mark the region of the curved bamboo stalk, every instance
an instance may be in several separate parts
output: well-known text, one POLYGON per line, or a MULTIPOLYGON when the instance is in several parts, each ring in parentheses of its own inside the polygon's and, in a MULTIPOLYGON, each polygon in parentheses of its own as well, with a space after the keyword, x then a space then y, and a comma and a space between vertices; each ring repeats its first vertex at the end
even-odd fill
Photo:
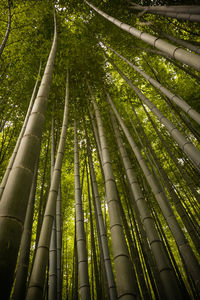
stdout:
POLYGON ((176 37, 168 34, 153 27, 152 26, 153 30, 155 30, 164 37, 171 41, 172 41, 178 44, 179 45, 184 47, 190 50, 196 52, 194 53, 200 54, 200 46, 194 45, 189 42, 190 41, 179 39, 176 37))
POLYGON ((130 66, 140 74, 156 88, 169 98, 169 99, 182 109, 184 111, 194 120, 200 125, 200 114, 197 112, 190 106, 179 96, 176 95, 171 92, 157 81, 151 77, 139 68, 133 64, 127 59, 109 46, 105 45, 105 46, 118 56, 123 60, 130 66))
POLYGON ((175 11, 183 13, 189 13, 193 14, 200 13, 200 6, 198 5, 159 5, 145 6, 139 5, 133 2, 128 0, 128 1, 132 7, 134 7, 139 10, 146 9, 158 11, 163 12, 161 11, 175 12, 175 11))
POLYGON ((131 5, 130 8, 134 10, 138 10, 142 11, 142 14, 147 13, 162 15, 172 18, 174 18, 182 20, 188 20, 192 22, 200 22, 200 14, 199 16, 200 10, 200 6, 197 5, 195 6, 151 6, 131 5))
MULTIPOLYGON (((56 229, 56 222, 54 217, 51 235, 49 251, 49 265, 48 284, 48 298, 49 300, 53 300, 57 299, 57 248, 56 229)), ((36 258, 37 260, 37 255, 36 258)))
MULTIPOLYGON (((102 268, 103 277, 104 285, 105 297, 109 298, 109 295, 113 295, 113 300, 117 297, 116 295, 116 288, 114 280, 114 276, 110 275, 110 284, 108 281, 106 269, 104 259, 103 249, 99 223, 98 218, 98 210, 96 204, 95 198, 96 193, 94 191, 94 187, 93 180, 91 176, 91 170, 90 173, 90 179, 92 187, 92 197, 95 214, 96 224, 97 233, 99 246, 101 264, 102 268), (110 288, 114 288, 115 286, 115 292, 109 291, 110 288), (112 281, 112 277, 113 279, 113 284, 112 281)), ((96 145, 97 152, 99 164, 100 164, 101 174, 104 180, 104 175, 102 163, 101 153, 101 149, 98 134, 98 132, 94 118, 94 117, 89 107, 88 108, 90 123, 91 126, 92 124, 92 131, 96 145)), ((106 229, 106 225, 104 222, 103 216, 102 214, 103 225, 105 229, 105 236, 107 233, 106 229)), ((89 140, 89 136, 87 141, 90 146, 89 140)), ((105 197, 104 199, 104 204, 105 202, 105 197)), ((104 216, 105 214, 105 209, 104 211, 104 216)), ((90 169, 90 165, 89 163, 89 167, 90 169)), ((97 190, 98 192, 98 188, 97 186, 97 190)), ((88 156, 89 158, 89 153, 88 156)), ((111 271, 112 273, 112 268, 111 271)))
POLYGON ((98 107, 93 96, 93 103, 97 124, 102 152, 104 174, 105 176, 105 182, 107 202, 109 214, 110 222, 110 227, 112 242, 116 275, 117 288, 118 298, 126 300, 135 299, 137 298, 136 293, 136 289, 133 278, 134 278, 133 273, 132 275, 133 270, 131 266, 128 250, 122 227, 118 204, 118 196, 110 158, 107 144, 102 121, 98 107))
POLYGON ((171 59, 168 55, 163 52, 148 48, 138 47, 134 46, 135 49, 135 47, 141 50, 146 52, 156 54, 154 55, 159 55, 165 57, 167 61, 168 61, 172 64, 178 68, 182 70, 187 74, 193 78, 195 78, 197 81, 198 84, 200 80, 200 77, 198 76, 193 72, 189 69, 180 64, 176 61, 171 59))
POLYGON ((6 43, 8 39, 11 27, 11 0, 8 0, 8 8, 9 16, 7 25, 7 29, 3 40, 0 46, 0 59, 1 57, 1 56, 5 47, 6 43))
POLYGON ((58 195, 56 203, 56 230, 57 248, 57 300, 61 300, 62 298, 62 276, 61 271, 62 271, 61 267, 62 267, 61 261, 62 249, 62 235, 61 216, 61 203, 62 199, 61 194, 61 180, 60 182, 60 186, 58 191, 58 195))
MULTIPOLYGON (((134 279, 137 283, 137 293, 141 296, 139 297, 147 300, 151 300, 152 298, 152 291, 150 291, 147 273, 144 268, 147 268, 146 262, 144 258, 145 255, 143 249, 144 248, 140 249, 138 248, 134 234, 132 239, 132 237, 129 226, 129 222, 131 222, 128 215, 128 217, 127 217, 121 201, 119 197, 119 205, 122 222, 125 234, 128 244, 131 261, 132 264, 137 274, 137 278, 134 279), (146 277, 146 282, 145 280, 146 277)), ((135 226, 136 235, 138 239, 137 243, 141 245, 141 240, 139 235, 139 231, 138 231, 135 226)))
MULTIPOLYGON (((152 147, 147 135, 146 134, 142 125, 132 104, 131 102, 132 109, 135 115, 140 128, 143 136, 148 148, 151 155, 161 178, 162 178, 167 189, 179 215, 191 238, 198 252, 200 249, 200 241, 198 235, 187 214, 180 200, 174 190, 174 187, 172 186, 167 174, 160 163, 154 150, 152 147)), ((141 145, 144 150, 144 145, 133 123, 134 122, 131 122, 134 130, 139 140, 141 145)), ((148 159, 149 161, 152 166, 152 164, 151 160, 149 157, 148 159)), ((155 176, 157 177, 156 173, 155 176)))
POLYGON ((111 119, 118 147, 129 183, 130 183, 131 191, 133 195, 145 229, 158 269, 165 292, 167 299, 181 299, 181 294, 172 269, 169 261, 165 253, 163 245, 158 235, 157 231, 145 200, 134 172, 126 150, 123 144, 121 136, 114 116, 110 110, 111 119))
MULTIPOLYGON (((56 218, 54 218, 52 230, 51 235, 50 245, 49 254, 49 263, 48 282, 48 299, 51 300, 55 300, 57 295, 57 254, 56 225, 56 218)), ((55 137, 54 118, 54 114, 52 117, 51 136, 51 181, 53 177, 53 173, 55 162, 55 137)), ((54 113, 54 104, 53 106, 53 115, 54 113)))
POLYGON ((103 159, 102 161, 102 154, 101 147, 99 139, 98 132, 94 118, 94 117, 90 109, 89 110, 89 114, 92 127, 93 128, 93 132, 97 148, 97 151, 99 159, 101 171, 103 177, 104 177, 104 173, 102 163, 103 159))
POLYGON ((187 267, 195 283, 198 288, 200 287, 200 268, 198 262, 181 229, 165 194, 162 188, 156 180, 154 176, 151 172, 144 159, 139 149, 133 139, 129 131, 124 122, 120 116, 110 97, 107 92, 107 99, 110 104, 115 115, 131 147, 142 170, 151 188, 165 218, 174 237, 179 248, 180 252, 187 267))
POLYGON ((196 190, 194 186, 192 181, 191 180, 188 176, 188 175, 185 171, 183 167, 178 163, 177 159, 173 154, 169 146, 163 138, 156 126, 154 122, 143 104, 142 105, 144 110, 148 118, 161 142, 163 144, 167 151, 170 157, 176 166, 179 171, 181 175, 184 179, 187 185, 190 189, 192 193, 200 204, 200 196, 196 190))
MULTIPOLYGON (((90 193, 91 184, 89 180, 87 161, 86 159, 86 171, 87 183, 88 195, 89 209, 90 225, 91 243, 91 249, 93 261, 93 263, 91 263, 92 267, 92 277, 93 275, 93 264, 94 266, 94 274, 96 290, 96 296, 97 300, 102 300, 102 290, 99 278, 99 269, 97 264, 97 260, 96 249, 94 232, 93 219, 93 215, 91 201, 91 191, 90 193)), ((94 292, 92 297, 94 298, 94 292)), ((93 291, 94 291, 93 287, 92 290, 93 291)))
MULTIPOLYGON (((37 247, 42 223, 43 216, 45 205, 46 207, 46 197, 44 197, 45 189, 45 181, 47 173, 48 164, 48 160, 49 156, 48 157, 50 145, 50 135, 51 131, 49 130, 48 138, 47 142, 47 146, 45 156, 44 166, 43 169, 43 173, 41 181, 41 189, 40 191, 38 213, 37 220, 38 220, 37 224, 36 235, 35 250, 33 255, 32 264, 33 264, 37 247)), ((48 191, 48 188, 47 189, 48 191)))
POLYGON ((52 177, 50 189, 47 202, 41 230, 37 249, 33 267, 26 298, 28 300, 37 300, 42 299, 44 283, 45 282, 46 268, 48 260, 49 249, 52 230, 53 223, 56 212, 56 202, 60 181, 60 177, 62 164, 64 153, 66 136, 68 119, 68 101, 69 95, 68 78, 67 74, 66 90, 65 103, 62 128, 57 153, 55 164, 52 177))
POLYGON ((34 172, 34 178, 30 194, 24 226, 21 243, 20 246, 20 252, 18 260, 16 275, 15 280, 15 284, 13 293, 12 300, 20 300, 25 298, 26 289, 27 281, 27 277, 29 265, 30 246, 31 244, 32 226, 34 210, 35 197, 37 182, 38 166, 38 162, 36 162, 36 164, 34 172))
POLYGON ((22 139, 28 122, 29 117, 31 113, 32 108, 34 103, 37 90, 37 88, 39 81, 40 74, 41 68, 41 61, 40 64, 36 82, 35 83, 31 98, 29 105, 24 122, 18 138, 13 152, 8 165, 5 173, 1 183, 0 190, 0 199, 1 199, 3 192, 9 176, 11 170, 15 160, 16 155, 20 145, 22 139))
POLYGON ((100 237, 102 246, 104 263, 107 277, 110 300, 116 300, 117 296, 114 278, 109 252, 107 237, 102 213, 100 200, 96 178, 92 157, 91 151, 90 149, 89 138, 86 131, 87 144, 88 160, 89 164, 92 187, 94 195, 95 207, 97 211, 97 220, 99 225, 100 237))
POLYGON ((33 178, 33 174, 35 163, 38 158, 40 149, 40 144, 45 117, 48 97, 52 78, 53 68, 56 51, 57 38, 56 21, 56 17, 54 16, 55 23, 54 39, 45 70, 38 93, 21 142, 16 156, 15 161, 2 196, 0 204, 0 278, 2 286, 1 294, 4 299, 7 299, 10 292, 13 280, 13 276, 18 254, 25 216, 31 187, 33 178))
MULTIPOLYGON (((139 241, 140 246, 142 250, 146 266, 151 282, 152 287, 155 294, 156 299, 161 298, 159 299, 164 299, 165 295, 158 268, 157 269, 156 263, 153 256, 151 251, 150 250, 150 246, 148 241, 146 232, 142 223, 136 202, 132 193, 131 188, 129 183, 128 181, 126 185, 124 178, 123 179, 123 180, 127 193, 128 198, 131 200, 127 201, 127 205, 129 206, 130 211, 129 215, 130 215, 129 219, 133 221, 135 230, 136 232, 136 236, 139 241)), ((137 255, 139 256, 139 252, 137 249, 137 255)), ((137 258, 140 259, 139 257, 137 258)))
POLYGON ((77 250, 76 233, 76 212, 75 214, 75 229, 74 240, 74 244, 73 261, 73 269, 72 286, 72 295, 71 299, 78 300, 79 300, 78 290, 78 263, 77 250))
POLYGON ((200 71, 200 56, 196 54, 187 52, 186 50, 182 49, 171 44, 163 40, 148 33, 143 32, 135 28, 116 19, 110 16, 97 8, 96 7, 85 0, 85 3, 89 5, 92 8, 99 14, 120 28, 128 32, 137 38, 138 38, 144 41, 158 49, 164 52, 169 56, 182 62, 194 68, 199 71, 200 71))
POLYGON ((129 85, 135 92, 139 99, 146 104, 149 108, 155 115, 158 119, 166 128, 170 134, 178 144, 180 148, 186 155, 191 161, 195 167, 199 170, 200 168, 200 151, 188 140, 184 137, 180 131, 176 128, 174 124, 165 117, 150 100, 145 97, 142 93, 132 82, 129 78, 125 76, 123 72, 111 61, 109 60, 113 66, 122 77, 129 85))
POLYGON ((74 166, 75 188, 75 201, 76 223, 76 234, 77 236, 76 241, 77 245, 78 263, 79 284, 79 288, 81 297, 81 300, 87 300, 91 299, 90 296, 90 289, 88 271, 88 262, 86 244, 86 239, 84 225, 84 216, 82 207, 81 190, 80 180, 79 163, 79 154, 78 143, 77 128, 76 117, 74 120, 74 166))

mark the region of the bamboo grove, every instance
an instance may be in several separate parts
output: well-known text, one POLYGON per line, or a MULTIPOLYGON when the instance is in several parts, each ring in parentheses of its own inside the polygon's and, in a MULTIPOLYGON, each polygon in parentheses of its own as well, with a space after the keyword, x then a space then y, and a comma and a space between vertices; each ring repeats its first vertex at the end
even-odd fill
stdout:
POLYGON ((0 192, 0 275, 1 299, 23 300, 60 299, 76 300, 103 299, 111 300, 150 299, 200 299, 200 231, 199 227, 200 205, 200 40, 200 7, 197 1, 131 1, 113 0, 72 1, 68 0, 50 1, 37 1, 3 0, 0 4, 0 172, 1 179, 0 192))

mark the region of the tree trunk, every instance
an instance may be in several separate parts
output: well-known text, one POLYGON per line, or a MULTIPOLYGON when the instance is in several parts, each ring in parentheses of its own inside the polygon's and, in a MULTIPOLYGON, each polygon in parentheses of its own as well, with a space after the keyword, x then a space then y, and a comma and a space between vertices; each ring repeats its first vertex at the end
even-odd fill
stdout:
POLYGON ((15 300, 20 300, 25 299, 26 287, 27 283, 27 279, 29 264, 29 260, 31 241, 32 232, 32 228, 34 209, 35 197, 37 182, 38 166, 38 162, 36 162, 36 164, 34 174, 34 178, 30 194, 27 210, 22 237, 20 248, 20 252, 18 260, 16 275, 15 280, 15 284, 12 299, 15 300))
POLYGON ((118 197, 117 193, 115 180, 113 174, 112 167, 107 144, 99 109, 93 96, 93 104, 95 112, 99 135, 102 152, 104 174, 105 176, 105 182, 107 202, 110 220, 110 227, 112 242, 116 275, 117 286, 118 298, 126 300, 133 299, 137 298, 136 294, 136 290, 132 272, 133 272, 131 265, 127 246, 121 222, 120 214, 118 204, 118 197))
POLYGON ((138 183, 126 151, 123 144, 116 122, 112 113, 111 114, 111 118, 118 146, 124 166, 127 177, 138 209, 150 244, 152 252, 158 268, 167 299, 179 299, 180 295, 179 289, 169 261, 168 260, 165 254, 164 248, 160 239, 159 238, 157 231, 145 200, 143 196, 138 183))
MULTIPOLYGON (((54 217, 51 235, 50 245, 49 252, 49 268, 48 287, 48 299, 51 300, 57 300, 57 249, 56 230, 56 221, 54 217)), ((37 260, 37 255, 36 258, 37 260)))
POLYGON ((62 199, 61 190, 61 179, 60 182, 60 186, 58 191, 58 195, 56 205, 56 229, 57 247, 57 300, 61 300, 62 298, 62 271, 61 267, 62 263, 61 264, 62 252, 62 230, 61 221, 62 223, 61 216, 61 203, 62 199))
POLYGON ((134 85, 133 84, 129 78, 125 76, 123 72, 117 68, 115 64, 112 61, 111 63, 116 70, 135 92, 139 99, 144 102, 155 115, 158 119, 166 128, 170 134, 178 144, 180 148, 186 155, 191 161, 198 170, 200 170, 200 151, 188 140, 184 137, 180 131, 176 128, 174 124, 165 117, 150 100, 145 97, 138 88, 134 85))
POLYGON ((107 98, 113 110, 118 121, 121 126, 128 141, 139 163, 156 199, 166 220, 179 248, 180 252, 187 267, 197 287, 199 288, 200 268, 197 260, 184 235, 174 215, 171 207, 165 194, 162 188, 156 180, 148 167, 137 146, 133 140, 124 122, 121 118, 112 101, 110 97, 107 92, 107 98))
MULTIPOLYGON (((197 233, 190 220, 180 200, 174 190, 174 186, 172 186, 170 181, 165 171, 161 165, 156 155, 156 154, 151 146, 151 144, 143 128, 135 110, 132 104, 131 105, 134 113, 137 119, 137 121, 140 127, 141 131, 150 153, 152 156, 154 163, 155 164, 160 176, 163 180, 164 183, 167 189, 179 215, 191 238, 198 252, 200 249, 199 238, 197 233)), ((135 132, 144 150, 144 146, 141 139, 139 134, 138 134, 133 122, 131 122, 135 132)), ((152 164, 151 159, 149 158, 148 159, 151 166, 152 164)))
MULTIPOLYGON (((47 171, 49 155, 50 137, 50 133, 51 131, 49 129, 49 134, 48 138, 47 147, 45 155, 45 159, 44 163, 42 180, 41 184, 40 197, 39 204, 37 220, 38 219, 37 225, 36 236, 36 241, 34 255, 33 260, 34 262, 35 253, 36 249, 37 249, 40 232, 43 218, 44 212, 46 205, 46 197, 44 196, 45 190, 45 186, 47 171)), ((49 188, 49 186, 48 185, 47 188, 47 192, 49 188)))
POLYGON ((49 249, 52 230, 53 222, 55 217, 56 211, 56 202, 60 181, 61 170, 64 153, 65 144, 67 127, 68 119, 68 96, 69 98, 68 73, 67 75, 66 90, 65 103, 62 128, 57 153, 56 160, 53 172, 50 189, 49 193, 42 226, 39 241, 32 272, 29 284, 29 286, 26 298, 28 300, 37 300, 42 299, 42 294, 44 285, 45 277, 45 273, 48 260, 49 249))
POLYGON ((151 10, 161 12, 172 12, 185 13, 189 13, 193 14, 200 13, 200 6, 196 5, 158 5, 146 6, 138 5, 135 3, 129 0, 128 1, 131 6, 138 10, 142 10, 147 9, 151 11, 151 10))
POLYGON ((174 18, 182 20, 188 20, 192 22, 200 22, 200 15, 198 14, 200 11, 200 6, 174 6, 145 6, 135 5, 131 5, 130 8, 134 10, 138 10, 142 11, 142 14, 147 13, 162 15, 166 16, 167 17, 174 18))
POLYGON ((86 239, 84 225, 84 216, 82 207, 81 190, 80 182, 79 165, 79 154, 78 145, 77 128, 76 119, 74 119, 74 162, 75 168, 74 172, 75 180, 75 201, 76 221, 76 225, 77 245, 78 263, 79 285, 79 289, 81 297, 81 300, 87 300, 91 299, 90 296, 90 289, 88 273, 88 262, 86 244, 86 239))
MULTIPOLYGON (((49 267, 48 286, 48 299, 51 300, 57 300, 57 254, 56 225, 56 218, 54 218, 51 236, 50 246, 49 253, 49 267)), ((51 138, 51 182, 53 178, 53 173, 55 162, 55 146, 56 148, 55 141, 55 135, 54 120, 54 116, 52 116, 52 119, 51 138)), ((53 106, 53 115, 54 113, 54 104, 53 106)))
POLYGON ((191 42, 185 40, 179 39, 176 37, 168 34, 155 28, 152 25, 152 29, 157 32, 162 36, 173 42, 175 42, 175 43, 188 49, 195 52, 195 53, 200 54, 200 46, 198 45, 194 45, 190 43, 191 42))
POLYGON ((97 187, 96 177, 95 173, 94 168, 91 151, 90 148, 89 139, 87 135, 87 147, 88 157, 92 187, 94 195, 95 207, 97 211, 97 220, 100 233, 101 243, 103 251, 103 256, 108 284, 108 285, 110 300, 116 300, 117 296, 115 284, 114 277, 111 264, 109 250, 106 232, 104 224, 103 215, 102 215, 100 199, 98 191, 98 185, 97 187))
POLYGON ((187 52, 186 50, 182 49, 171 44, 161 39, 147 33, 141 31, 114 18, 108 15, 85 0, 85 4, 86 3, 98 13, 105 18, 120 28, 128 32, 134 36, 144 41, 160 50, 164 52, 169 56, 182 62, 194 68, 199 71, 200 71, 200 60, 199 55, 187 52))
POLYGON ((7 25, 7 29, 3 40, 0 46, 0 59, 1 57, 1 56, 5 47, 6 43, 8 39, 11 27, 11 0, 8 0, 8 8, 9 16, 7 25))
POLYGON ((23 227, 33 176, 34 167, 39 155, 41 138, 45 116, 49 91, 52 78, 53 68, 56 51, 57 38, 56 25, 56 18, 55 23, 54 39, 40 87, 30 116, 26 128, 23 138, 21 142, 16 156, 15 161, 2 196, 0 204, 0 279, 2 286, 1 295, 6 300, 9 296, 13 280, 13 276, 17 259, 23 227))
POLYGON ((89 214, 90 214, 90 226, 91 244, 91 249, 93 261, 94 263, 91 265, 94 265, 95 287, 96 285, 96 298, 97 300, 101 300, 102 298, 102 292, 99 280, 99 272, 97 264, 96 249, 95 241, 94 236, 94 231, 92 213, 91 199, 90 192, 90 187, 88 173, 88 168, 86 163, 87 184, 88 190, 89 214))
POLYGON ((26 128, 32 108, 34 103, 37 90, 38 82, 39 84, 39 79, 41 68, 41 61, 40 64, 37 79, 35 83, 31 98, 27 112, 22 128, 18 138, 13 152, 8 165, 5 173, 1 183, 0 190, 0 201, 6 184, 11 170, 13 166, 18 150, 26 128))
POLYGON ((143 71, 138 68, 138 67, 134 65, 128 60, 124 57, 118 53, 110 47, 106 45, 105 46, 126 62, 135 70, 140 74, 147 80, 156 88, 160 91, 184 111, 200 125, 200 114, 193 109, 192 108, 192 107, 187 104, 183 99, 169 91, 168 89, 163 86, 157 81, 152 78, 143 71))
POLYGON ((197 81, 198 84, 200 80, 200 77, 198 76, 193 72, 189 69, 183 66, 185 65, 183 63, 182 65, 176 61, 171 59, 166 53, 149 48, 146 48, 134 46, 134 48, 137 48, 146 52, 156 54, 154 55, 159 55, 165 57, 167 61, 168 61, 172 64, 178 68, 182 70, 187 74, 193 78, 195 78, 197 81))

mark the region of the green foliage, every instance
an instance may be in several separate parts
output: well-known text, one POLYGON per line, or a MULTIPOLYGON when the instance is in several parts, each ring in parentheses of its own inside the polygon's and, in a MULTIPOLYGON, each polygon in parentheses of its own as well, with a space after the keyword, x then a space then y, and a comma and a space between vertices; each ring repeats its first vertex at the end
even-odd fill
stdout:
MULTIPOLYGON (((150 52, 154 49, 115 26, 93 11, 82 1, 61 0, 56 2, 56 9, 58 28, 58 46, 43 138, 39 167, 31 251, 31 261, 33 256, 35 246, 38 218, 38 214, 41 198, 43 207, 47 198, 50 182, 50 151, 48 155, 47 168, 44 185, 43 198, 41 194, 47 147, 51 125, 52 115, 54 115, 56 140, 58 144, 61 128, 65 93, 66 74, 68 69, 70 76, 70 98, 69 121, 61 182, 62 190, 63 267, 63 286, 68 285, 68 292, 72 295, 73 276, 74 230, 75 226, 74 189, 74 151, 73 134, 74 104, 76 103, 79 124, 80 168, 82 177, 86 152, 86 143, 83 119, 84 113, 90 139, 101 204, 104 211, 105 188, 95 141, 87 110, 91 100, 86 81, 91 85, 101 111, 113 165, 114 173, 125 214, 130 226, 127 204, 130 200, 126 189, 127 179, 123 170, 110 121, 108 105, 106 101, 105 88, 109 91, 116 106, 143 155, 148 151, 142 132, 131 106, 132 103, 154 151, 167 174, 185 209, 191 219, 196 217, 199 207, 195 198, 174 162, 154 129, 143 108, 139 99, 109 62, 110 57, 116 64, 133 82, 144 94, 148 99, 152 101, 169 120, 173 121, 180 131, 199 148, 199 141, 180 117, 183 113, 177 114, 173 107, 168 105, 166 99, 140 75, 109 50, 102 49, 100 41, 107 44, 173 92, 181 96, 192 107, 200 113, 200 85, 197 79, 186 73, 158 53, 150 52), (133 129, 133 124, 146 147, 143 147, 133 129)), ((1 107, 0 116, 0 177, 2 178, 21 128, 31 96, 41 60, 43 73, 50 49, 53 36, 53 1, 13 1, 12 10, 12 27, 9 38, 0 61, 0 103, 1 107)), ((159 35, 153 27, 181 39, 200 44, 200 38, 197 26, 190 23, 147 14, 140 16, 129 9, 128 1, 101 0, 91 2, 102 10, 123 22, 149 33, 159 35)), ((178 252, 176 243, 157 203, 149 188, 145 189, 147 181, 141 178, 141 171, 131 150, 124 136, 124 143, 129 154, 142 190, 147 194, 146 199, 150 208, 153 207, 164 230, 169 244, 167 251, 172 250, 190 295, 192 292, 178 252)), ((179 149, 166 130, 145 106, 161 135, 170 148, 173 155, 185 169, 188 177, 197 176, 193 183, 198 191, 200 190, 198 172, 196 172, 187 158, 179 149)), ((84 201, 85 223, 87 234, 90 274, 92 269, 89 222, 88 194, 85 174, 82 191, 84 201)), ((2 0, 0 6, 0 42, 6 32, 7 16, 7 0, 2 0)), ((188 1, 137 1, 138 4, 192 4, 188 1)), ((182 229, 186 231, 182 219, 178 215, 172 199, 170 199, 171 204, 182 229)), ((111 244, 108 214, 105 210, 109 248, 112 248, 111 244)), ((152 166, 146 157, 147 164, 160 177, 154 161, 152 166)), ((199 126, 188 117, 188 121, 199 133, 199 126)), ((139 239, 136 244, 142 258, 143 256, 139 239)), ((93 207, 94 230, 97 231, 93 207)), ((195 73, 199 77, 198 73, 186 66, 182 66, 195 73)), ((136 227, 131 234, 136 238, 136 227)), ((63 296, 67 292, 64 288, 63 296)), ((144 262, 143 269, 147 268, 144 262)), ((195 249, 190 239, 191 246, 195 249)), ((152 211, 153 217, 157 218, 152 211)))

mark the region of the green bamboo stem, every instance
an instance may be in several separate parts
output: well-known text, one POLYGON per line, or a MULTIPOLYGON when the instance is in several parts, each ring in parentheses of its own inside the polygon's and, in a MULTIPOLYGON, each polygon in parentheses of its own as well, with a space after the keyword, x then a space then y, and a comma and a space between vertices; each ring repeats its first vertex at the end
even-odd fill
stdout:
POLYGON ((100 141, 102 152, 103 166, 105 178, 106 195, 109 214, 112 243, 113 248, 117 287, 118 298, 125 300, 136 299, 136 288, 133 279, 133 270, 131 266, 130 261, 128 250, 124 235, 119 211, 118 202, 118 198, 115 181, 112 168, 110 157, 107 144, 105 135, 103 125, 98 107, 93 96, 93 104, 97 123, 100 141))
POLYGON ((161 83, 151 77, 139 68, 133 64, 127 59, 109 46, 105 45, 105 46, 118 56, 128 64, 131 68, 135 70, 140 74, 153 86, 163 93, 168 98, 178 106, 187 114, 200 125, 200 114, 197 112, 189 105, 179 96, 176 95, 163 86, 161 83))
POLYGON ((39 155, 41 138, 45 119, 45 115, 50 87, 52 79, 53 68, 56 51, 57 38, 56 23, 56 17, 54 17, 55 23, 54 39, 45 70, 40 87, 27 124, 26 129, 18 150, 16 157, 0 202, 0 278, 2 286, 1 294, 4 299, 8 298, 10 293, 13 280, 13 276, 17 259, 26 211, 31 187, 33 178, 34 167, 39 155))
POLYGON ((44 284, 45 280, 46 268, 48 260, 49 249, 51 236, 53 223, 56 212, 56 203, 60 180, 62 164, 64 153, 66 136, 68 119, 68 108, 69 88, 68 75, 67 73, 66 92, 65 99, 65 103, 62 128, 57 153, 55 164, 52 176, 51 184, 47 202, 42 226, 34 263, 30 279, 29 286, 26 298, 28 300, 37 300, 42 299, 43 293, 44 284))
POLYGON ((181 229, 176 218, 175 217, 172 209, 166 196, 163 192, 163 188, 159 184, 147 165, 144 158, 141 153, 124 122, 120 116, 110 97, 107 92, 107 98, 118 121, 123 130, 126 137, 131 147, 142 170, 151 188, 165 218, 169 226, 179 248, 180 252, 187 267, 197 287, 199 288, 200 282, 199 277, 200 279, 200 268, 198 262, 181 229))
POLYGON ((74 122, 74 163, 75 191, 75 200, 76 222, 76 231, 77 239, 76 237, 77 247, 78 263, 79 285, 79 289, 81 297, 81 300, 87 300, 91 299, 90 293, 90 289, 88 271, 88 261, 86 245, 86 236, 84 226, 84 216, 82 207, 81 190, 80 180, 79 161, 78 137, 77 132, 77 122, 75 117, 74 122))
POLYGON ((167 42, 148 33, 144 32, 141 31, 129 25, 122 22, 117 19, 110 16, 94 6, 87 1, 85 0, 85 3, 95 10, 95 11, 106 19, 120 28, 128 32, 137 38, 138 38, 144 41, 160 50, 164 52, 169 56, 182 62, 194 68, 199 71, 200 71, 200 59, 199 55, 192 53, 190 53, 185 50, 175 46, 167 42))

